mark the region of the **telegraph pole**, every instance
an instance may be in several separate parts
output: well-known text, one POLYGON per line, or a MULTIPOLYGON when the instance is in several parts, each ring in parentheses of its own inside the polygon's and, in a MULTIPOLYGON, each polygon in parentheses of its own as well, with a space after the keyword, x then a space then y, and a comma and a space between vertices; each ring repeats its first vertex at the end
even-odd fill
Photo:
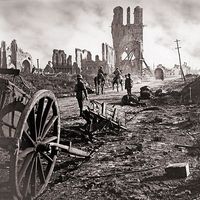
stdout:
POLYGON ((181 60, 180 51, 178 50, 182 47, 179 46, 179 41, 181 41, 176 39, 176 42, 175 40, 177 47, 178 48, 176 48, 178 52, 179 60, 180 67, 181 73, 182 76, 185 83, 186 83, 186 81, 182 67, 181 60))

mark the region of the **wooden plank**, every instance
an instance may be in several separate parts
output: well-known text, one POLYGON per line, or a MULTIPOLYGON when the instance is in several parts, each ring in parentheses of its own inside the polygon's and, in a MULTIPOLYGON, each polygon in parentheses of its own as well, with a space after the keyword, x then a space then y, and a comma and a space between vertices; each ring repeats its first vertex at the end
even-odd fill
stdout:
POLYGON ((106 103, 102 103, 102 110, 101 114, 104 116, 106 116, 106 103))
POLYGON ((113 112, 112 120, 115 121, 116 121, 117 117, 117 116, 118 111, 116 107, 113 112))

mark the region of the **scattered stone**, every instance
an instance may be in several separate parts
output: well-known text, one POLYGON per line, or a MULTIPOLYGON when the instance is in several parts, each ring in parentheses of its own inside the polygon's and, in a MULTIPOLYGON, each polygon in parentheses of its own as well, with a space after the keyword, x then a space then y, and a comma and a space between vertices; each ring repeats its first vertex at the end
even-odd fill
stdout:
POLYGON ((189 173, 190 175, 189 168, 189 164, 187 163, 175 163, 173 164, 169 164, 165 169, 166 174, 168 177, 175 178, 184 178, 188 177, 189 173))

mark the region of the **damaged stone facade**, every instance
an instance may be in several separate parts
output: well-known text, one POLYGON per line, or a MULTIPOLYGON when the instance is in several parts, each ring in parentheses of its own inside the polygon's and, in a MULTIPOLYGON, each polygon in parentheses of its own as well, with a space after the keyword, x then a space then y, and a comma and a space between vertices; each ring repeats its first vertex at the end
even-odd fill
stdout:
POLYGON ((75 49, 75 57, 78 68, 80 72, 80 73, 85 74, 93 74, 93 75, 97 73, 98 69, 98 67, 96 63, 92 60, 92 56, 91 52, 85 49, 83 50, 79 49, 75 49))
POLYGON ((32 72, 33 64, 32 57, 28 52, 24 52, 21 48, 18 47, 16 40, 13 40, 9 46, 6 46, 6 42, 4 41, 1 42, 0 53, 0 68, 11 68, 18 69, 22 72, 28 73, 32 72))
POLYGON ((95 56, 95 60, 92 59, 92 55, 91 52, 85 49, 83 50, 79 49, 75 49, 75 57, 78 68, 81 74, 89 74, 96 75, 100 66, 104 67, 103 68, 103 71, 107 74, 111 74, 114 70, 114 49, 107 44, 106 43, 102 43, 102 60, 100 60, 99 55, 97 55, 95 56))
POLYGON ((119 6, 115 8, 114 7, 113 13, 114 12, 112 24, 112 31, 113 45, 115 52, 115 66, 120 68, 123 72, 130 73, 141 74, 142 70, 142 54, 143 34, 143 10, 142 8, 138 6, 134 8, 134 22, 132 25, 131 20, 130 7, 127 8, 127 23, 125 26, 123 23, 123 8, 119 6))
POLYGON ((62 50, 55 49, 53 50, 52 63, 52 67, 55 73, 59 73, 59 72, 72 74, 73 72, 72 60, 72 56, 70 55, 67 57, 66 53, 62 50))
POLYGON ((113 72, 115 69, 115 56, 114 49, 112 47, 105 43, 102 43, 102 61, 105 62, 105 73, 109 74, 113 73, 113 72))
POLYGON ((54 72, 52 64, 51 60, 50 62, 49 60, 43 71, 45 74, 53 74, 54 72))
POLYGON ((162 72, 163 76, 163 78, 170 77, 171 75, 171 70, 167 68, 161 64, 160 64, 158 65, 157 66, 154 71, 154 76, 155 74, 156 79, 161 79, 159 78, 158 78, 162 72))

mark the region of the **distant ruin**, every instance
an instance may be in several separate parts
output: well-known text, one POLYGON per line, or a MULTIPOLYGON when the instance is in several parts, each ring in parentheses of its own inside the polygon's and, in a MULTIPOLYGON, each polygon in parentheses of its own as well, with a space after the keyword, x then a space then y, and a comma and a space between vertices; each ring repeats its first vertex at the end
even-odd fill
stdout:
MULTIPOLYGON (((81 73, 83 74, 87 74, 96 75, 99 67, 102 66, 104 69, 105 73, 109 74, 113 72, 114 68, 114 49, 107 44, 106 43, 102 43, 102 59, 99 58, 99 54, 95 56, 95 60, 92 59, 92 55, 91 52, 85 49, 81 49, 77 48, 75 50, 75 62, 72 62, 72 57, 71 55, 67 56, 64 50, 59 50, 55 49, 53 50, 52 61, 52 68, 54 73, 58 73, 63 72, 61 73, 77 74, 81 73)), ((50 73, 51 69, 51 67, 49 63, 48 63, 45 68, 45 73, 50 73)))
POLYGON ((115 52, 115 66, 120 68, 123 72, 128 72, 137 74, 141 74, 142 70, 142 54, 143 34, 143 10, 142 8, 138 6, 134 8, 134 22, 135 23, 131 24, 131 16, 130 7, 127 8, 127 22, 125 26, 123 23, 123 8, 119 6, 113 9, 114 14, 112 24, 112 31, 113 45, 115 52))
MULTIPOLYGON (((171 70, 171 75, 181 75, 180 65, 175 64, 173 68, 171 70)), ((182 65, 182 67, 184 75, 190 74, 191 72, 191 67, 189 66, 188 65, 185 61, 182 65)))
POLYGON ((99 55, 97 55, 95 56, 95 60, 92 59, 92 55, 90 51, 84 49, 84 50, 79 49, 75 49, 75 57, 78 68, 82 74, 91 74, 96 75, 99 67, 102 66, 105 73, 107 74, 111 74, 114 70, 114 49, 107 44, 106 43, 102 43, 102 58, 100 61, 99 55))
POLYGON ((113 73, 115 66, 115 53, 113 47, 112 47, 105 43, 102 43, 102 61, 104 61, 106 66, 105 68, 106 68, 105 70, 107 74, 109 74, 113 73))
POLYGON ((6 46, 6 42, 4 41, 1 42, 0 53, 0 68, 11 68, 18 69, 22 72, 29 73, 31 72, 33 68, 33 64, 32 57, 28 52, 24 52, 21 48, 18 47, 16 40, 13 40, 9 46, 6 46))
POLYGON ((67 57, 66 53, 62 50, 54 49, 53 51, 52 62, 53 67, 52 65, 52 67, 55 73, 59 73, 60 72, 64 73, 68 73, 72 74, 73 73, 72 56, 70 55, 67 57))

